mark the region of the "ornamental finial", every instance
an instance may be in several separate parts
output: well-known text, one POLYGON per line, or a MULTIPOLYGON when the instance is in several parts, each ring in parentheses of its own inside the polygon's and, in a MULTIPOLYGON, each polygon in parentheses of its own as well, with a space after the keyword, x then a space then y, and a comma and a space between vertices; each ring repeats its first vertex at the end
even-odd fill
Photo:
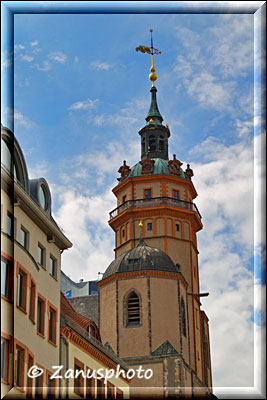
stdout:
POLYGON ((140 52, 151 54, 152 58, 152 65, 150 69, 151 73, 149 76, 149 78, 152 82, 152 86, 154 86, 154 82, 157 80, 157 76, 155 73, 156 70, 154 66, 153 57, 154 54, 161 54, 161 51, 153 47, 153 39, 152 34, 153 30, 151 29, 150 28, 151 38, 151 47, 148 47, 140 45, 136 48, 136 51, 142 51, 140 52))
POLYGON ((142 232, 143 224, 141 219, 139 223, 140 224, 138 224, 140 228, 140 239, 139 243, 142 244, 143 243, 142 232))

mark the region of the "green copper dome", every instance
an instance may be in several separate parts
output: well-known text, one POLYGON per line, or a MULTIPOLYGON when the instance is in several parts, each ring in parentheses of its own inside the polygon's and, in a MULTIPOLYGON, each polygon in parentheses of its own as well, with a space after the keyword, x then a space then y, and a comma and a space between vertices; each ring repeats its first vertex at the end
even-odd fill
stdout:
MULTIPOLYGON (((150 174, 143 174, 142 171, 142 166, 139 162, 132 167, 128 177, 149 176, 154 175, 165 174, 172 175, 177 177, 177 175, 170 172, 168 162, 169 161, 164 159, 158 158, 153 158, 154 162, 154 168, 152 173, 150 174)), ((185 174, 181 167, 180 169, 180 173, 179 177, 185 179, 189 179, 185 174)))

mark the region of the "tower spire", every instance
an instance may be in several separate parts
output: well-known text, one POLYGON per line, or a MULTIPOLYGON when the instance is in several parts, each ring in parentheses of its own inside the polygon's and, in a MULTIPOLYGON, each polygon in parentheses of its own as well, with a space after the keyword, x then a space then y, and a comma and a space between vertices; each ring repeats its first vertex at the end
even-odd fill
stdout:
POLYGON ((140 52, 151 54, 152 60, 152 65, 150 69, 151 73, 149 76, 149 78, 152 82, 152 87, 154 87, 154 83, 157 79, 157 75, 155 73, 156 70, 154 66, 154 60, 153 58, 154 54, 161 54, 161 51, 153 47, 153 39, 152 34, 153 30, 151 29, 150 28, 151 38, 151 47, 140 45, 136 48, 136 51, 142 51, 140 52))
POLYGON ((154 54, 161 54, 161 51, 155 48, 154 47, 153 42, 152 29, 150 29, 151 37, 151 46, 147 47, 140 44, 135 50, 141 52, 151 54, 152 65, 150 69, 151 73, 148 78, 152 81, 152 86, 150 90, 151 94, 151 102, 149 111, 145 119, 146 121, 146 126, 139 131, 141 138, 141 156, 142 160, 147 157, 151 159, 160 158, 168 160, 168 139, 170 136, 170 132, 168 127, 162 124, 163 120, 158 108, 156 94, 157 90, 154 83, 157 79, 156 70, 154 64, 154 54))

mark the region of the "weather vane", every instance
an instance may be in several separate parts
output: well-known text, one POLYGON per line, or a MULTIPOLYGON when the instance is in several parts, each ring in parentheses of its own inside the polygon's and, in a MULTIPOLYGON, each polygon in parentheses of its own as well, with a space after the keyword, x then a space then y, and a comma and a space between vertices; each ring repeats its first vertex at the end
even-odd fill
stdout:
POLYGON ((153 41, 152 34, 153 30, 151 29, 150 28, 151 36, 151 47, 148 47, 140 45, 136 48, 136 51, 141 51, 142 53, 146 53, 151 54, 152 58, 152 65, 150 69, 151 73, 149 76, 149 78, 152 82, 152 86, 154 86, 154 82, 157 80, 157 76, 155 73, 156 70, 154 66, 153 59, 153 55, 156 54, 161 54, 161 51, 153 47, 153 41))

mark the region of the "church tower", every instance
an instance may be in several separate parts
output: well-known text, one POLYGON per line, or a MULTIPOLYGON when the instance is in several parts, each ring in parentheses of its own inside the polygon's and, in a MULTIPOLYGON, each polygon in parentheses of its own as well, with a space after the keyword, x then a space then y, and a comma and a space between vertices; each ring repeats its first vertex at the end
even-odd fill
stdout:
POLYGON ((152 56, 161 52, 153 47, 151 30, 151 47, 140 46, 135 50, 151 54, 152 60, 151 73, 149 77, 152 82, 151 93, 151 102, 145 125, 139 132, 141 143, 141 159, 130 169, 125 160, 119 170, 118 185, 112 190, 117 199, 117 208, 110 212, 109 223, 115 234, 115 258, 105 272, 99 284, 100 326, 102 341, 112 348, 114 352, 134 369, 142 365, 143 369, 152 369, 153 375, 149 380, 134 378, 131 384, 133 396, 153 396, 157 397, 210 396, 212 391, 210 351, 208 319, 201 307, 200 299, 204 294, 199 293, 199 272, 198 263, 197 232, 202 229, 201 215, 193 201, 198 196, 192 180, 193 172, 188 163, 185 171, 175 153, 169 160, 168 149, 168 140, 171 134, 168 124, 164 125, 157 103, 155 82, 157 77, 152 56))

